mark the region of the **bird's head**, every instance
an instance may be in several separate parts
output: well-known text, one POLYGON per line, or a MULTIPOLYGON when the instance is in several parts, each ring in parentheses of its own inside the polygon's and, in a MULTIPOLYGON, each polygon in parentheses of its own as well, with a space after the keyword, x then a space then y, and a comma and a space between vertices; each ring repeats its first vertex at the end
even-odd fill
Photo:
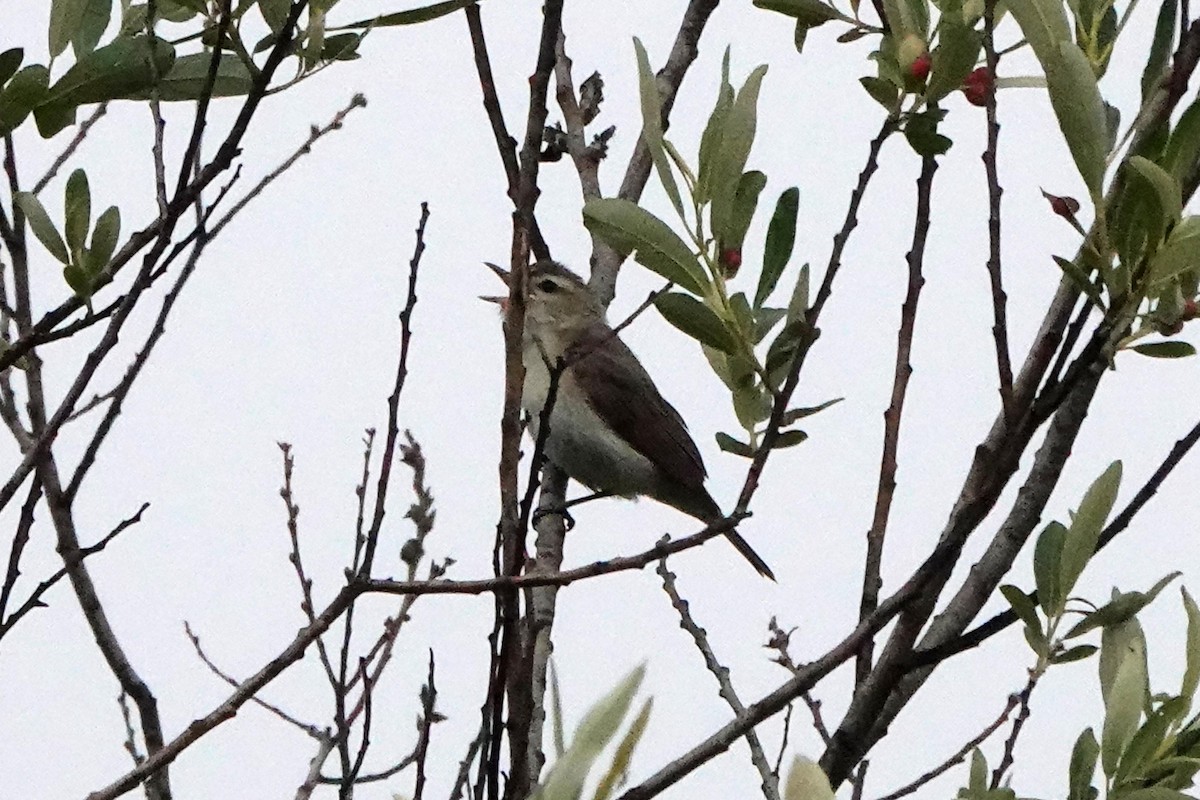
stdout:
MULTIPOLYGON (((525 320, 526 329, 535 336, 550 334, 562 335, 583 329, 604 318, 603 308, 587 286, 578 275, 560 264, 550 260, 540 260, 528 268, 528 291, 525 320)), ((508 285, 510 273, 492 264, 487 265, 508 285)), ((485 297, 484 299, 503 305, 507 297, 485 297)))

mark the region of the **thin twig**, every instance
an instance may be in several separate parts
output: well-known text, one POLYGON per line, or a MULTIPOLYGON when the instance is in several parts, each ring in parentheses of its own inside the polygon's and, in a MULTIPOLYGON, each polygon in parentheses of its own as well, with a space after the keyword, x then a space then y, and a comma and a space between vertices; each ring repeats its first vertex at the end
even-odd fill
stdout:
POLYGON ((978 734, 967 742, 955 753, 937 766, 923 774, 913 781, 876 800, 895 800, 911 794, 963 761, 974 750, 1005 724, 1019 703, 1019 694, 1010 695, 1006 704, 1000 715, 990 723, 978 734))
POLYGON ((104 550, 110 542, 127 529, 140 521, 142 515, 149 507, 149 503, 144 503, 134 515, 124 520, 95 544, 78 549, 74 554, 64 559, 65 565, 40 583, 23 603, 6 619, 0 622, 0 640, 4 637, 21 618, 32 610, 45 605, 41 600, 45 593, 63 578, 67 576, 72 568, 87 558, 104 550))
POLYGON ((28 543, 34 519, 35 510, 42 496, 41 482, 35 477, 31 483, 25 502, 22 506, 16 529, 12 541, 3 586, 0 590, 0 626, 5 622, 5 614, 11 594, 21 573, 20 563, 25 547, 28 543))
MULTIPOLYGON (((292 487, 292 478, 294 466, 294 458, 291 445, 284 442, 277 442, 283 456, 283 485, 279 492, 286 509, 286 523, 291 547, 288 558, 296 573, 301 592, 301 608, 309 625, 315 621, 315 608, 312 591, 313 581, 307 576, 302 560, 298 525, 299 507, 295 502, 292 487)), ((340 685, 334 671, 323 636, 316 640, 319 659, 325 671, 327 680, 335 692, 339 690, 340 685)))
POLYGON ((81 123, 72 139, 39 180, 33 186, 32 192, 35 196, 42 191, 71 157, 82 143, 94 125, 106 114, 108 107, 108 100, 98 104, 93 112, 81 123))
MULTIPOLYGON (((920 294, 925 281, 923 274, 923 261, 930 224, 932 187, 937 165, 936 157, 926 156, 922 161, 922 169, 917 181, 917 199, 912 244, 906 256, 908 268, 907 292, 901 308, 901 320, 897 338, 893 385, 889 405, 884 414, 884 432, 876 499, 871 527, 868 533, 859 615, 861 620, 875 610, 882 585, 883 552, 886 533, 895 492, 901 424, 908 383, 912 374, 911 355, 920 294)), ((856 661, 855 684, 860 685, 867 679, 872 667, 874 641, 867 639, 856 661)))
MULTIPOLYGON (((745 713, 745 709, 730 678, 729 669, 720 662, 712 648, 705 631, 692 617, 688 603, 678 592, 675 581, 676 576, 668 569, 664 558, 655 570, 662 580, 663 587, 680 619, 680 627, 692 637, 693 643, 701 655, 708 670, 717 680, 719 693, 737 716, 745 713)), ((752 729, 746 732, 745 738, 750 751, 751 759, 760 776, 762 793, 766 800, 780 800, 778 776, 769 763, 756 731, 752 729)))
MULTIPOLYGON (((507 180, 507 193, 515 204, 519 195, 520 169, 517 157, 516 142, 507 129, 494 80, 483 27, 479 5, 473 3, 465 8, 476 68, 482 93, 482 100, 495 140, 507 180)), ((531 248, 538 259, 549 259, 551 254, 535 218, 531 218, 529 231, 531 248)))
MULTIPOLYGON (((257 705, 318 741, 322 741, 328 734, 315 725, 304 722, 275 705, 263 700, 259 695, 250 699, 257 705)), ((192 644, 198 657, 213 674, 232 687, 237 688, 241 682, 218 667, 205 652, 197 635, 190 626, 189 622, 185 620, 184 625, 185 634, 192 644)))
POLYGON ((1005 774, 1014 762, 1014 753, 1017 740, 1030 713, 1029 701, 1032 693, 1045 669, 1039 668, 1030 670, 1028 681, 1017 697, 1019 705, 1019 713, 1014 721, 1010 735, 1006 741, 1001 760, 993 772, 990 787, 993 791, 1000 787, 1005 774))
POLYGON ((982 159, 985 168, 989 201, 988 229, 989 233, 989 256, 987 264, 993 307, 993 336, 995 344, 1000 393, 1004 418, 1011 425, 1015 425, 1017 410, 1014 406, 1012 370, 1007 331, 1007 296, 1003 287, 1001 251, 1001 203, 1002 189, 999 182, 997 160, 1000 127, 997 117, 997 103, 995 87, 999 58, 994 45, 994 22, 995 0, 987 0, 984 10, 983 47, 989 76, 985 93, 985 106, 987 126, 987 143, 982 159))
POLYGON ((258 197, 267 187, 288 170, 302 157, 311 153, 313 144, 328 134, 341 129, 347 116, 355 109, 366 107, 367 103, 366 97, 360 93, 355 93, 345 107, 335 113, 332 119, 323 126, 312 126, 308 137, 294 152, 277 167, 262 178, 244 195, 213 225, 211 235, 215 236, 249 203, 258 197))

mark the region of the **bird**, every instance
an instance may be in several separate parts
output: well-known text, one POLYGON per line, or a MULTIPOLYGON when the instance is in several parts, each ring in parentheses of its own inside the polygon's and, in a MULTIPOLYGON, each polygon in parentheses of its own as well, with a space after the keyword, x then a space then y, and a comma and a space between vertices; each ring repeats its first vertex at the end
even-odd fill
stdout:
MULTIPOLYGON (((525 372, 521 403, 530 420, 529 432, 537 442, 539 424, 550 393, 552 369, 562 369, 549 418, 549 432, 543 447, 546 458, 570 477, 601 496, 650 497, 708 524, 724 519, 721 509, 703 484, 708 471, 681 415, 663 396, 643 365, 607 322, 603 305, 578 275, 554 260, 542 259, 529 266, 522 349, 525 372)), ((724 534, 758 573, 775 581, 773 571, 736 529, 724 534)), ((493 264, 487 264, 507 284, 511 273, 493 264)), ((504 307, 507 297, 482 297, 504 307)))

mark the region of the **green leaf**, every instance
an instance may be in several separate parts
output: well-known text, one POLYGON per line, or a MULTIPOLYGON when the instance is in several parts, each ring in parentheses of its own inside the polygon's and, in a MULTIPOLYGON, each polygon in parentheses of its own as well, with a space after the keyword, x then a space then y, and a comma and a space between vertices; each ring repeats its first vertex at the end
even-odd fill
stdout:
POLYGON ((1018 24, 1044 70, 1049 72, 1049 63, 1060 60, 1059 44, 1072 42, 1072 38, 1062 3, 1058 0, 1005 0, 1006 6, 1018 24))
POLYGON ((734 101, 734 92, 728 82, 729 50, 727 47, 724 57, 722 71, 722 80, 715 106, 706 124, 699 147, 697 184, 694 194, 697 203, 704 203, 711 200, 713 171, 724 135, 725 125, 734 101))
POLYGON ((749 444, 744 443, 725 433, 719 432, 715 437, 719 448, 723 451, 748 458, 753 458, 756 452, 749 444))
POLYGON ((47 138, 73 122, 75 108, 81 105, 136 96, 153 85, 155 76, 168 75, 174 62, 174 48, 162 38, 156 38, 152 47, 148 36, 141 35, 132 37, 122 37, 80 59, 49 89, 43 102, 34 111, 40 133, 47 138))
POLYGON ((3 86, 17 71, 23 60, 24 52, 23 48, 16 47, 0 52, 0 86, 3 86))
POLYGON ((762 80, 767 70, 766 65, 761 65, 752 72, 736 96, 724 122, 720 146, 713 164, 711 190, 712 194, 711 223, 712 230, 718 239, 728 238, 733 229, 733 215, 737 189, 752 147, 756 129, 757 101, 762 80))
POLYGON ((1088 658, 1096 652, 1099 648, 1092 645, 1078 645, 1067 649, 1051 658, 1051 664, 1059 664, 1070 663, 1088 658))
POLYGON ((767 232, 763 258, 763 265, 755 295, 754 306, 759 309, 773 292, 793 252, 798 214, 799 191, 797 187, 789 187, 780 194, 767 232))
POLYGON ((74 254, 73 262, 78 263, 82 260, 78 256, 85 244, 91 221, 91 199, 87 176, 83 169, 77 169, 69 176, 65 189, 65 225, 64 229, 66 242, 70 252, 74 254))
MULTIPOLYGON (((1158 202, 1162 227, 1169 227, 1179 222, 1182 215, 1182 202, 1180 185, 1173 176, 1155 163, 1141 156, 1136 155, 1129 158, 1127 163, 1130 169, 1150 186, 1158 202)), ((1156 237, 1153 244, 1157 244, 1156 237)))
POLYGON ((1182 598, 1188 620, 1186 642, 1186 666, 1181 687, 1180 696, 1190 701, 1194 696, 1198 686, 1200 686, 1200 608, 1185 587, 1181 587, 1182 598))
POLYGON ((1178 181, 1183 182, 1200 161, 1200 99, 1196 99, 1184 112, 1172 132, 1159 163, 1178 181))
POLYGON ((788 305, 786 319, 790 323, 802 318, 806 313, 809 307, 809 277, 810 269, 808 264, 804 264, 801 268, 788 305))
POLYGON ((754 430, 758 424, 764 421, 771 415, 771 402, 770 395, 765 392, 761 384, 753 383, 747 386, 735 389, 732 394, 732 399, 735 413, 741 425, 748 431, 754 430))
POLYGON ((1152 758, 1163 743, 1169 729, 1187 710, 1186 700, 1176 697, 1164 703, 1150 715, 1145 723, 1135 733, 1123 753, 1118 765, 1115 776, 1117 784, 1137 779, 1142 775, 1144 766, 1156 759, 1152 758))
POLYGON ((1101 761, 1105 776, 1114 776, 1122 754, 1138 729, 1142 713, 1144 685, 1146 681, 1143 659, 1134 652, 1128 652, 1120 660, 1113 683, 1106 701, 1106 710, 1101 739, 1101 761))
POLYGON ((444 2, 439 2, 409 10, 381 15, 372 19, 364 20, 328 29, 334 31, 374 27, 386 27, 410 25, 426 22, 455 12, 477 2, 477 0, 448 0, 444 2))
POLYGON ((92 52, 96 47, 109 24, 112 10, 112 0, 86 0, 80 24, 72 39, 72 45, 77 58, 84 56, 92 52))
POLYGON ((1141 92, 1142 104, 1146 103, 1149 96, 1157 87, 1165 72, 1171 53, 1176 26, 1176 8, 1177 0, 1162 0, 1156 21, 1154 33, 1146 64, 1141 77, 1141 92))
POLYGON ((63 52, 79 30, 88 4, 88 0, 51 0, 48 34, 49 49, 51 57, 56 57, 63 52))
POLYGON ((937 130, 942 115, 937 112, 926 112, 910 117, 905 126, 904 134, 910 145, 917 154, 926 157, 941 155, 948 151, 953 142, 947 137, 941 134, 937 130))
POLYGON ((892 82, 883 78, 866 76, 859 79, 860 83, 873 99, 890 112, 895 110, 897 100, 899 96, 899 88, 892 82))
POLYGON ((834 8, 820 0, 754 0, 753 5, 764 10, 774 11, 796 19, 805 29, 819 26, 831 20, 838 19, 848 19, 834 8))
POLYGON ((765 368, 773 386, 777 388, 783 383, 792 362, 798 350, 807 327, 803 320, 796 320, 786 324, 769 347, 765 363, 765 368))
POLYGON ((1196 348, 1189 343, 1181 341, 1166 341, 1133 346, 1132 349, 1142 355, 1157 358, 1176 358, 1189 357, 1196 354, 1196 348))
POLYGON ((781 431, 773 444, 773 449, 782 449, 795 446, 807 440, 808 435, 805 431, 798 430, 793 430, 781 431))
POLYGON ((838 397, 822 403, 816 406, 790 409, 782 416, 782 425, 789 425, 799 420, 813 415, 841 402, 844 398, 838 397))
POLYGON ((974 70, 982 45, 982 35, 964 23, 961 12, 961 3, 946 4, 941 17, 937 45, 931 53, 932 62, 928 86, 925 92, 926 102, 934 103, 960 88, 964 80, 974 70))
POLYGON ((1166 242, 1153 254, 1148 271, 1148 279, 1152 284, 1164 281, 1200 266, 1200 215, 1188 217, 1175 227, 1168 236, 1166 242))
POLYGON ((753 341, 756 345, 763 341, 773 328, 786 317, 786 309, 763 306, 756 313, 753 341))
POLYGON ((650 153, 661 183, 681 219, 684 217, 683 205, 678 187, 674 178, 669 160, 664 148, 663 137, 661 100, 654 71, 651 69, 646 51, 640 39, 634 37, 634 45, 636 56, 639 80, 639 91, 643 121, 642 138, 650 153))
POLYGON ((1087 273, 1074 261, 1056 255, 1051 257, 1056 265, 1060 267, 1067 277, 1071 279, 1077 289, 1087 295, 1097 307, 1102 308, 1106 307, 1100 292, 1087 273))
POLYGON ((549 771, 541 788, 540 797, 549 799, 558 798, 575 798, 580 796, 584 782, 593 764, 609 741, 615 736, 644 677, 645 667, 641 665, 627 676, 608 694, 589 710, 576 730, 570 746, 549 771))
POLYGON ((172 22, 185 22, 200 14, 207 14, 207 0, 158 0, 157 6, 159 18, 172 22))
POLYGON ((783 796, 784 800, 834 800, 835 796, 827 776, 819 765, 808 759, 801 756, 794 756, 784 788, 783 796))
POLYGON ((740 251, 757 206, 758 198, 767 182, 766 175, 759 171, 749 171, 743 174, 736 191, 734 199, 730 227, 720 241, 721 249, 733 248, 740 251))
POLYGON ((550 698, 548 719, 550 720, 556 757, 561 757, 566 750, 563 729, 563 717, 560 686, 553 658, 549 658, 547 662, 548 666, 548 691, 550 698))
POLYGON ((1160 592, 1171 582, 1183 573, 1174 572, 1161 579, 1147 592, 1136 592, 1120 593, 1111 601, 1095 611, 1089 613, 1068 632, 1065 638, 1074 638, 1097 628, 1123 624, 1128 621, 1155 599, 1160 592))
POLYGON ((972 750, 969 774, 969 779, 968 788, 974 792, 981 792, 986 791, 988 784, 988 768, 986 758, 980 749, 977 747, 972 750))
POLYGON ((1107 153, 1107 132, 1104 106, 1090 62, 1074 43, 1065 40, 1058 45, 1059 58, 1041 61, 1046 72, 1047 84, 1052 106, 1077 168, 1094 198, 1101 193, 1107 153))
POLYGON ((119 238, 121 223, 120 210, 115 206, 111 206, 98 217, 92 234, 91 245, 88 251, 88 271, 93 274, 98 274, 108 266, 119 238))
POLYGON ((342 33, 327 37, 324 42, 320 57, 321 62, 356 60, 361 57, 358 48, 365 34, 349 33, 342 33))
POLYGON ((884 0, 884 8, 888 23, 897 40, 901 40, 910 35, 917 36, 923 41, 927 40, 929 17, 924 0, 884 0))
POLYGON ((1000 591, 1016 614, 1027 627, 1037 632, 1039 636, 1044 636, 1042 624, 1032 600, 1026 593, 1017 586, 1007 584, 1000 587, 1000 591))
POLYGON ((608 800, 627 774, 633 753, 648 724, 654 698, 647 698, 622 740, 619 742, 610 767, 602 777, 593 796, 593 800, 608 800))
POLYGON ((672 229, 659 219, 630 201, 618 198, 595 198, 585 203, 583 210, 584 223, 590 232, 603 240, 624 256, 634 253, 635 260, 667 279, 698 295, 703 295, 709 282, 694 253, 672 229))
POLYGON ((670 292, 659 295, 654 302, 656 307, 666 320, 690 337, 703 344, 726 353, 736 353, 738 348, 737 340, 726 327, 725 323, 710 309, 692 296, 677 292, 670 292))
POLYGON ((1101 532, 1115 501, 1122 474, 1122 465, 1119 460, 1111 464, 1102 475, 1097 478, 1086 492, 1064 538, 1059 579, 1060 591, 1064 597, 1069 595, 1084 568, 1094 552, 1101 532))
POLYGON ((31 65, 19 71, 8 83, 0 94, 0 136, 6 135, 16 129, 26 118, 35 106, 42 101, 49 85, 49 73, 46 67, 39 65, 31 65))
POLYGON ((14 202, 22 211, 31 230, 50 254, 63 264, 70 263, 70 258, 67 249, 53 222, 36 196, 28 192, 19 192, 14 195, 14 202))
POLYGON ((258 0, 259 10, 268 26, 273 33, 279 33, 287 19, 291 4, 290 0, 258 0))
MULTIPOLYGON (((1107 704, 1119 668, 1124 659, 1132 654, 1140 657, 1144 665, 1146 649, 1144 633, 1136 616, 1125 622, 1104 627, 1101 636, 1101 652, 1098 666, 1102 697, 1107 704)), ((1121 593, 1114 589, 1113 600, 1119 599, 1121 593)))
MULTIPOLYGON (((212 58, 212 53, 204 52, 180 56, 171 68, 156 85, 159 99, 165 102, 199 100, 207 85, 212 58)), ((212 97, 246 96, 253 87, 253 78, 242 60, 226 52, 220 60, 212 87, 212 97)), ((134 93, 133 99, 148 99, 150 91, 134 93)))
POLYGON ((1067 800, 1092 800, 1091 784, 1099 754, 1099 745, 1090 726, 1080 734, 1075 743, 1070 760, 1069 773, 1069 787, 1067 800))
POLYGON ((1060 523, 1052 521, 1043 530, 1036 541, 1033 560, 1036 587, 1040 605, 1047 616, 1058 616, 1062 611, 1066 597, 1060 592, 1059 576, 1061 572, 1061 557, 1067 529, 1060 523))
POLYGON ((793 44, 797 53, 802 54, 804 47, 810 28, 807 27, 798 19, 795 24, 793 39, 793 44))

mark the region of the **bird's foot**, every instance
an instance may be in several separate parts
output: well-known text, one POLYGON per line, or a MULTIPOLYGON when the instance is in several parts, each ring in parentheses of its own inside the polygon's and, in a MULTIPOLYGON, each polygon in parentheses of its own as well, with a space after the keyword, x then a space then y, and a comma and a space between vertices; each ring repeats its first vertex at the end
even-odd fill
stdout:
POLYGON ((573 517, 567 509, 571 504, 568 503, 559 505, 549 506, 537 509, 533 512, 531 522, 532 526, 537 526, 544 517, 557 515, 562 517, 564 525, 566 531, 571 531, 575 525, 575 521, 573 517))

